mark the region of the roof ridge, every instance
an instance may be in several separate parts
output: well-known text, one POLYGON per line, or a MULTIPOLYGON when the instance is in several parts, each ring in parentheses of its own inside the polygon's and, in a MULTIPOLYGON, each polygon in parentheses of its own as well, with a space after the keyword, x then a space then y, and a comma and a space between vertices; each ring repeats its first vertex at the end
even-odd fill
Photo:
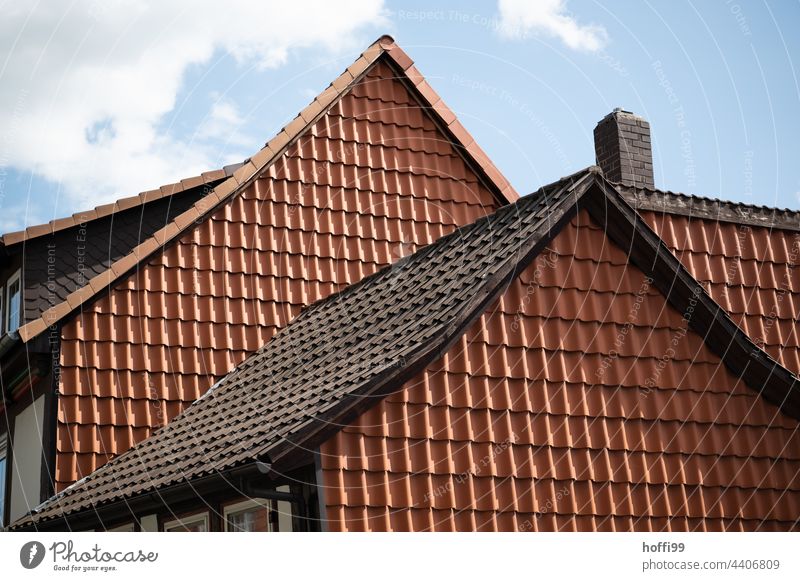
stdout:
POLYGON ((624 198, 636 208, 652 211, 664 211, 669 213, 701 218, 780 229, 800 230, 800 209, 783 208, 724 199, 694 194, 690 194, 646 186, 633 186, 628 184, 609 182, 619 191, 624 198), (692 203, 688 205, 681 200, 688 200, 692 203))
POLYGON ((164 185, 152 190, 145 190, 136 195, 118 199, 113 202, 96 206, 94 208, 76 212, 70 216, 51 220, 45 223, 28 226, 22 230, 10 232, 0 235, 0 246, 9 247, 28 240, 51 234, 88 222, 99 219, 177 194, 198 187, 214 184, 231 176, 233 172, 248 161, 227 165, 220 169, 207 171, 195 176, 182 179, 178 182, 164 185))
POLYGON ((599 174, 595 178, 605 193, 605 203, 595 202, 590 211, 605 228, 607 236, 626 252, 630 261, 652 279, 670 304, 681 313, 690 304, 688 324, 733 373, 788 415, 800 418, 800 378, 757 345, 744 330, 735 323, 728 312, 708 292, 705 287, 681 262, 660 237, 639 215, 637 209, 630 204, 617 186, 599 174), (674 275, 662 281, 664 268, 674 275), (623 222, 631 226, 629 231, 619 227, 623 222), (609 189, 616 195, 611 195, 609 189))
POLYGON ((621 188, 646 191, 648 193, 661 193, 675 196, 691 198, 723 203, 733 205, 737 205, 761 209, 772 210, 784 212, 800 213, 800 209, 783 208, 776 206, 770 206, 763 204, 758 204, 732 200, 699 194, 683 192, 646 185, 633 185, 607 180, 618 189, 621 188))
POLYGON ((40 317, 23 325, 18 331, 24 343, 41 334, 48 327, 61 320, 107 287, 133 270, 144 260, 225 203, 251 183, 277 159, 318 119, 323 115, 364 76, 369 68, 381 58, 388 58, 388 64, 398 72, 402 81, 409 85, 410 94, 421 102, 423 108, 453 140, 455 147, 464 157, 466 162, 475 165, 479 176, 499 201, 506 203, 519 199, 519 195, 494 165, 414 65, 413 61, 395 42, 391 36, 383 35, 374 42, 337 78, 261 149, 242 164, 231 175, 195 204, 131 250, 127 255, 113 263, 110 267, 90 280, 87 284, 68 295, 67 299, 45 311, 40 317))

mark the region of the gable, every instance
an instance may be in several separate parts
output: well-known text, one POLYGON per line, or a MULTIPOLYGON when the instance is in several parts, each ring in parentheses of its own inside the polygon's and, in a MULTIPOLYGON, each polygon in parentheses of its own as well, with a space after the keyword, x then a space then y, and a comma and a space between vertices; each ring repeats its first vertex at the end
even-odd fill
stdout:
POLYGON ((800 439, 797 421, 788 417, 733 375, 651 283, 582 211, 512 283, 503 295, 442 358, 350 424, 320 448, 325 498, 330 530, 783 530, 795 527, 800 507, 800 439))
POLYGON ((68 295, 86 285, 91 278, 103 272, 143 240, 190 207, 208 192, 208 186, 202 185, 96 219, 88 211, 82 221, 73 226, 28 238, 20 248, 24 272, 24 287, 23 322, 31 321, 42 315, 44 311, 67 299, 68 295))
POLYGON ((380 59, 360 81, 252 184, 190 229, 100 299, 83 307, 81 314, 63 325, 57 442, 56 490, 61 490, 140 441, 178 414, 248 355, 258 349, 305 306, 347 286, 465 224, 492 212, 499 204, 426 110, 419 105, 391 67, 380 59))
POLYGON ((795 374, 800 374, 800 333, 797 322, 800 317, 800 269, 797 265, 800 258, 800 232, 752 225, 725 223, 711 219, 695 218, 651 211, 641 213, 643 217, 694 276, 701 282, 712 297, 728 312, 735 323, 761 348, 795 374))

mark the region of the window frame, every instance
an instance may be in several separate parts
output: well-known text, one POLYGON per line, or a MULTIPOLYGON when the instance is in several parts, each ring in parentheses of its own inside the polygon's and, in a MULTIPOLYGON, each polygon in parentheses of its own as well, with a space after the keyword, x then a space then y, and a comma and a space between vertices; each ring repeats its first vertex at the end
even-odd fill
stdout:
POLYGON ((21 269, 19 269, 9 277, 4 286, 3 309, 3 330, 7 333, 14 331, 20 328, 22 315, 22 294, 21 269), (17 317, 16 325, 12 331, 11 329, 10 319, 11 313, 10 304, 11 296, 10 287, 15 283, 19 283, 19 310, 17 317))
POLYGON ((5 285, 0 284, 0 336, 4 335, 6 330, 5 319, 5 315, 6 311, 5 306, 5 285))
POLYGON ((163 522, 162 532, 201 532, 199 531, 187 531, 188 526, 199 522, 203 522, 205 528, 205 532, 210 532, 210 527, 209 514, 207 511, 183 517, 163 522))
POLYGON ((5 518, 8 505, 8 500, 10 500, 9 492, 10 486, 7 486, 8 482, 8 434, 3 432, 0 436, 0 458, 3 462, 3 469, 0 473, 0 528, 5 527, 5 518))
POLYGON ((229 530, 228 516, 232 514, 245 511, 249 509, 260 508, 265 509, 267 513, 267 532, 275 532, 271 516, 273 511, 275 510, 274 501, 270 499, 249 499, 227 505, 223 509, 223 532, 247 532, 241 531, 229 530))

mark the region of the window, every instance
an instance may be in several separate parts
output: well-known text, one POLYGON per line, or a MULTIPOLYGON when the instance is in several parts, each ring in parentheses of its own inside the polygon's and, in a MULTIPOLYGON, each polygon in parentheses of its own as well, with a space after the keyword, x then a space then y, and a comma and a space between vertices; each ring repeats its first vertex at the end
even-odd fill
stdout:
POLYGON ((4 287, 0 284, 0 336, 5 332, 4 317, 5 310, 4 305, 4 287))
POLYGON ((170 521, 164 524, 164 532, 206 532, 209 530, 208 525, 208 513, 202 513, 202 514, 190 516, 170 521))
POLYGON ((13 442, 13 466, 8 467, 11 472, 8 519, 12 522, 40 503, 42 468, 42 445, 44 402, 45 398, 43 394, 18 414, 14 423, 13 442))
POLYGON ((225 526, 225 532, 268 532, 273 530, 271 523, 271 518, 274 512, 273 502, 269 500, 257 499, 253 499, 227 506, 224 510, 225 526))
POLYGON ((150 514, 142 517, 139 521, 139 530, 143 532, 159 532, 158 521, 158 516, 155 514, 150 514))
POLYGON ((5 311, 6 315, 5 324, 5 332, 10 333, 17 330, 20 326, 21 294, 21 288, 20 271, 17 271, 8 281, 6 287, 6 296, 5 311))
POLYGON ((5 492, 6 470, 6 436, 2 435, 0 438, 0 527, 5 525, 4 519, 5 511, 5 492))

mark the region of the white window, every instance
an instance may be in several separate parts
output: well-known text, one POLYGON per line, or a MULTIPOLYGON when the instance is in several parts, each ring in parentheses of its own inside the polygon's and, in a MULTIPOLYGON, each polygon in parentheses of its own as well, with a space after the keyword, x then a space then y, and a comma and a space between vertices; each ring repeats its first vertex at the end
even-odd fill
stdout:
POLYGON ((206 532, 209 530, 208 523, 208 513, 203 513, 186 517, 167 522, 164 525, 164 532, 206 532))
POLYGON ((29 511, 40 503, 42 459, 42 434, 44 406, 44 396, 41 396, 28 406, 15 418, 12 444, 13 448, 12 459, 13 464, 11 486, 9 521, 12 522, 29 511))
POLYGON ((5 511, 5 492, 6 470, 6 447, 7 439, 5 434, 0 437, 0 527, 5 525, 4 519, 5 511))
POLYGON ((273 530, 271 524, 271 515, 274 508, 272 500, 252 499, 225 507, 224 512, 225 526, 224 530, 227 532, 269 532, 273 530))
POLYGON ((5 332, 10 333, 18 329, 20 325, 21 303, 21 286, 20 273, 18 270, 8 281, 6 287, 6 294, 5 311, 6 315, 5 322, 5 332))

